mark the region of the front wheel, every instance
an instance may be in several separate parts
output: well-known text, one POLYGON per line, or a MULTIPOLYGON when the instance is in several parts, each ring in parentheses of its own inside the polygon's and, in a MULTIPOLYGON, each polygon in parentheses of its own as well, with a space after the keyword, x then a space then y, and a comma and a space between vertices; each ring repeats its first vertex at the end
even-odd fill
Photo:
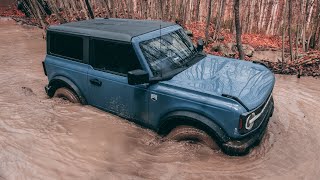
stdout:
POLYGON ((67 88, 64 87, 60 88, 56 90, 54 96, 52 97, 61 98, 65 100, 67 100, 73 103, 80 103, 80 101, 78 97, 74 92, 67 88))
POLYGON ((179 142, 182 141, 189 141, 197 143, 200 143, 209 147, 212 149, 217 150, 219 149, 219 147, 216 142, 212 139, 212 137, 202 130, 195 128, 191 126, 187 126, 183 125, 184 126, 179 126, 173 129, 166 137, 168 139, 174 140, 179 142))

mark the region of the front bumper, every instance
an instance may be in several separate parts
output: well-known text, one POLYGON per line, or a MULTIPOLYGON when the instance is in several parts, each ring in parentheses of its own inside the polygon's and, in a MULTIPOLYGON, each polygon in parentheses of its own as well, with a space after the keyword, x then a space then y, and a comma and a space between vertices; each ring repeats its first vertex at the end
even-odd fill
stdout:
POLYGON ((232 139, 226 142, 222 143, 222 147, 221 147, 223 152, 229 155, 244 155, 248 154, 251 148, 259 144, 264 135, 268 125, 269 120, 273 113, 274 109, 274 103, 272 99, 267 106, 266 112, 264 114, 264 118, 262 123, 261 123, 259 128, 257 129, 251 134, 239 140, 232 140, 232 139))

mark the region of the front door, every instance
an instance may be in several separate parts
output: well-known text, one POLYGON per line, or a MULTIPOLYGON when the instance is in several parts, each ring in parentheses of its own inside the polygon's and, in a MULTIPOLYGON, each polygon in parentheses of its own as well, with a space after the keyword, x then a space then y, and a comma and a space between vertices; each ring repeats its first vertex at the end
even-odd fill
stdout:
POLYGON ((140 64, 130 44, 115 42, 111 42, 103 40, 97 40, 93 39, 91 42, 91 56, 90 63, 92 67, 88 71, 88 78, 89 90, 88 103, 92 105, 126 118, 141 121, 141 123, 148 123, 148 93, 147 86, 143 85, 138 85, 134 86, 128 84, 127 75, 126 77, 127 72, 136 69, 141 69, 140 64))

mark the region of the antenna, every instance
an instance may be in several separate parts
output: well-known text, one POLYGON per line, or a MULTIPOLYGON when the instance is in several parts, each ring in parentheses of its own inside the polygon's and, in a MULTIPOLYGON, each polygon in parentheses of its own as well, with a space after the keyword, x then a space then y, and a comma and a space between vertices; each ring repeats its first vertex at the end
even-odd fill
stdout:
MULTIPOLYGON (((161 10, 160 23, 160 51, 161 53, 161 35, 162 37, 161 31, 162 27, 161 29, 162 18, 163 14, 162 9, 162 1, 160 0, 160 4, 161 8, 160 6, 161 10)), ((160 55, 161 55, 162 54, 160 54, 160 55)))
MULTIPOLYGON (((163 14, 162 10, 163 12, 162 5, 162 0, 158 1, 160 2, 160 11, 161 9, 160 14, 161 12, 160 17, 160 59, 162 56, 162 52, 161 47, 162 41, 161 37, 162 39, 162 31, 161 33, 162 29, 161 24, 162 22, 163 14)), ((161 78, 163 74, 163 71, 162 73, 163 68, 159 68, 162 70, 160 70, 161 74, 161 78)), ((161 62, 160 65, 161 67, 161 62)))
MULTIPOLYGON (((160 21, 160 53, 161 53, 161 35, 162 37, 161 31, 162 27, 161 26, 162 20, 162 16, 161 14, 160 21)), ((160 55, 161 55, 161 54, 160 54, 160 55)))

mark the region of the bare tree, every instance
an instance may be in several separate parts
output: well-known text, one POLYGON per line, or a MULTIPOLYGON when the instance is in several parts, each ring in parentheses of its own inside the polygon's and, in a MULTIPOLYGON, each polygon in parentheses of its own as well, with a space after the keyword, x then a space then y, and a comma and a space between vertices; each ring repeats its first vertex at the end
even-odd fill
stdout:
POLYGON ((200 0, 196 0, 196 4, 195 11, 196 9, 195 17, 195 21, 199 21, 199 17, 200 5, 200 0))
POLYGON ((256 0, 252 0, 250 4, 250 8, 248 23, 248 32, 251 33, 252 31, 253 24, 255 16, 255 10, 256 4, 256 0))
POLYGON ((206 21, 205 36, 205 43, 208 44, 209 36, 209 29, 211 16, 212 2, 214 0, 209 0, 208 5, 207 19, 206 21))
POLYGON ((285 37, 286 27, 286 23, 285 19, 286 21, 287 7, 287 2, 288 1, 284 0, 283 12, 282 25, 282 64, 284 64, 285 60, 285 55, 284 57, 285 49, 285 37))
POLYGON ((268 34, 272 34, 273 36, 274 32, 274 27, 276 22, 276 18, 278 6, 278 0, 275 0, 272 5, 271 14, 271 16, 269 20, 266 33, 268 34))
MULTIPOLYGON (((300 23, 297 23, 296 28, 296 39, 295 43, 296 47, 295 54, 295 60, 297 60, 298 56, 299 41, 299 37, 300 29, 303 29, 300 27, 300 23)), ((303 10, 303 4, 304 0, 301 0, 300 3, 300 11, 302 14, 303 10)), ((302 20, 303 22, 303 15, 302 15, 298 17, 298 21, 303 23, 302 20)))
POLYGON ((220 31, 221 24, 221 20, 224 14, 225 6, 225 1, 227 0, 221 0, 220 4, 220 8, 218 9, 218 13, 216 19, 215 27, 214 38, 213 36, 214 40, 216 40, 218 35, 220 31))
POLYGON ((86 5, 91 19, 94 19, 94 14, 92 10, 91 6, 89 2, 89 0, 85 0, 86 5))
POLYGON ((239 9, 240 3, 239 1, 241 0, 234 0, 234 15, 236 31, 236 36, 237 48, 239 53, 239 57, 240 59, 244 59, 244 54, 242 45, 241 36, 242 33, 240 21, 240 14, 239 9))
POLYGON ((290 51, 290 60, 292 63, 293 59, 293 49, 292 34, 292 26, 291 28, 292 20, 292 0, 288 0, 289 6, 288 22, 288 27, 289 25, 288 30, 289 39, 290 51))
POLYGON ((317 18, 316 16, 317 20, 317 28, 315 34, 315 36, 317 32, 318 34, 318 47, 317 45, 319 51, 320 49, 320 22, 319 24, 320 18, 320 0, 318 0, 317 3, 317 5, 318 9, 316 14, 317 18))

